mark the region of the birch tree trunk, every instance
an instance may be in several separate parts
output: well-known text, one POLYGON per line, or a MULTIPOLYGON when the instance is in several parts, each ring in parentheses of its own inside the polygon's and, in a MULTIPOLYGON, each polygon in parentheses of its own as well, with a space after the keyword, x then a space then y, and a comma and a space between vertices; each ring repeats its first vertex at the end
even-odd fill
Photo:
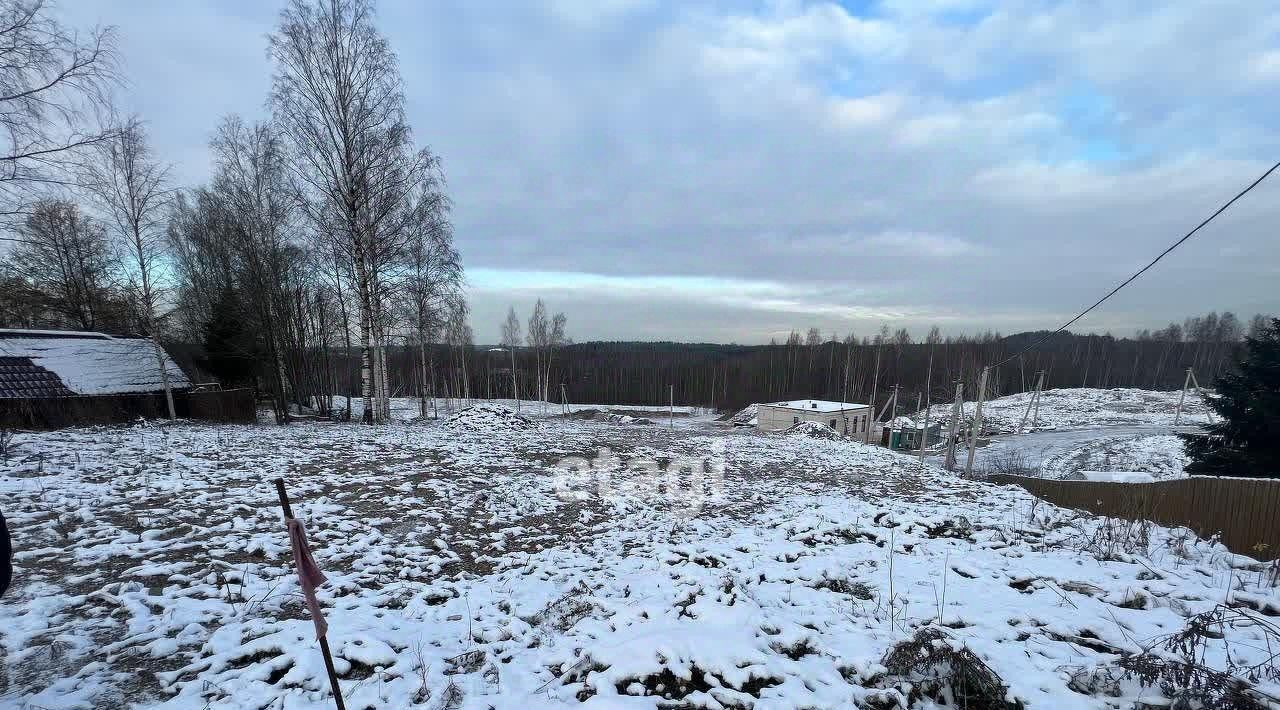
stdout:
POLYGON ((366 253, 362 235, 356 230, 354 251, 360 310, 361 383, 362 415, 362 423, 371 424, 377 423, 378 419, 374 404, 374 383, 372 343, 373 314, 372 305, 370 276, 366 253))

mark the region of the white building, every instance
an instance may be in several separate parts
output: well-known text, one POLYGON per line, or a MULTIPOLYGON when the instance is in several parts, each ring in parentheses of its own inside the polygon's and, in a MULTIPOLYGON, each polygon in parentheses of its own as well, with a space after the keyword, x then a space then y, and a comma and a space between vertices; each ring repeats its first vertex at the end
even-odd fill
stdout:
POLYGON ((757 416, 757 431, 781 431, 806 421, 819 423, 828 426, 846 436, 851 436, 865 433, 871 414, 869 405, 861 404, 807 399, 801 400, 759 404, 757 416))

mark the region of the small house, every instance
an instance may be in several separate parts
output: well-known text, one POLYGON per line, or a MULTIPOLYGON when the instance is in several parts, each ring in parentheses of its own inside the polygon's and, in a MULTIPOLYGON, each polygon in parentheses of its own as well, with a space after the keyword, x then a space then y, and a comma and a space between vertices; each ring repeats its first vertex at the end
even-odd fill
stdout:
POLYGON ((802 422, 814 422, 825 425, 846 436, 851 436, 865 433, 871 415, 869 406, 864 404, 809 399, 760 404, 757 411, 756 428, 760 431, 781 431, 786 430, 802 422))

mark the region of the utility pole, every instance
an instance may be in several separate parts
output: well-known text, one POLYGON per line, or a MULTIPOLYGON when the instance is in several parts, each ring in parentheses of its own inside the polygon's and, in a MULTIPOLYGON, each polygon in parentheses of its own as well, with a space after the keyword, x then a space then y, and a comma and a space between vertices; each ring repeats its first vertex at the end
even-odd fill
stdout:
POLYGON ((1181 390, 1176 410, 1174 426, 1179 424, 1185 398, 1186 392, 1190 385, 1192 369, 1188 366, 1184 380, 1184 384, 1181 390))
MULTIPOLYGON (((871 412, 874 416, 874 421, 878 423, 883 419, 883 415, 890 410, 891 407, 894 407, 896 413, 896 385, 894 393, 887 399, 885 404, 876 414, 874 408, 874 402, 872 403, 871 412)), ((888 423, 892 424, 892 419, 890 419, 888 423)))
POLYGON ((673 384, 669 386, 669 414, 670 428, 674 430, 674 387, 673 384))
MULTIPOLYGON (((876 401, 880 360, 880 347, 878 344, 876 353, 875 368, 873 379, 873 388, 870 401, 869 414, 874 414, 876 401)), ((869 443, 872 422, 869 422, 864 433, 864 443, 869 443)), ((880 418, 877 415, 876 422, 880 418)))
MULTIPOLYGON (((1189 368, 1188 371, 1191 381, 1196 393, 1207 406, 1208 403, 1207 399, 1203 394, 1193 370, 1189 368)), ((1211 407, 1206 412, 1210 424, 1215 423, 1211 407)))
MULTIPOLYGON (((930 413, 931 405, 931 375, 933 355, 933 346, 931 342, 929 360, 927 370, 926 384, 925 393, 929 395, 925 401, 923 428, 921 429, 920 448, 920 459, 921 467, 923 468, 929 428, 930 413)), ((919 396, 918 398, 917 412, 919 410, 919 396)))
POLYGON ((900 387, 900 385, 896 384, 893 386, 892 405, 891 417, 889 421, 891 425, 896 419, 896 414, 898 403, 898 398, 900 387))
POLYGON ((965 468, 965 478, 971 478, 977 441, 981 433, 982 421, 982 406, 984 400, 989 368, 984 367, 979 377, 978 392, 974 421, 970 440, 965 468))
MULTIPOLYGON (((1044 371, 1042 369, 1038 374, 1037 382, 1020 423, 1017 432, 1021 433, 1028 417, 1031 413, 1034 404, 1038 413, 1038 402, 1040 395, 1043 382, 1044 371)), ((1032 426, 1032 430, 1036 426, 1033 419, 1032 426)))
POLYGON ((1044 377, 1045 371, 1041 370, 1040 373, 1039 384, 1036 397, 1035 399, 1031 425, 1032 431, 1036 428, 1038 420, 1038 414, 1041 398, 1043 391, 1044 377))
POLYGON ((955 398, 948 428, 947 443, 947 448, 944 460, 944 465, 947 470, 953 470, 955 466, 955 440, 958 424, 961 414, 963 391, 963 380, 956 380, 955 398))
POLYGON ((567 416, 569 413, 569 409, 567 401, 567 396, 565 384, 561 382, 560 389, 562 397, 562 414, 567 416))

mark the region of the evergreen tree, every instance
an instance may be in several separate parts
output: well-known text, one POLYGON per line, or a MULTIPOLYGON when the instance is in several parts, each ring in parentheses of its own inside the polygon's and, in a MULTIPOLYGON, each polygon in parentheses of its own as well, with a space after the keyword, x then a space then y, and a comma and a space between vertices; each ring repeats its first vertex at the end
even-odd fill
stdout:
POLYGON ((256 378, 256 360, 260 353, 252 333, 246 323, 244 306, 231 289, 224 289, 212 307, 211 319, 204 327, 204 356, 200 365, 215 377, 225 386, 253 386, 256 378))
POLYGON ((1273 318, 1268 325, 1246 340, 1247 354, 1237 370, 1221 377, 1217 382, 1218 396, 1210 400, 1210 406, 1220 417, 1220 421, 1208 426, 1208 435, 1182 435, 1192 462, 1187 468, 1188 472, 1202 475, 1280 478, 1280 319, 1273 318))

